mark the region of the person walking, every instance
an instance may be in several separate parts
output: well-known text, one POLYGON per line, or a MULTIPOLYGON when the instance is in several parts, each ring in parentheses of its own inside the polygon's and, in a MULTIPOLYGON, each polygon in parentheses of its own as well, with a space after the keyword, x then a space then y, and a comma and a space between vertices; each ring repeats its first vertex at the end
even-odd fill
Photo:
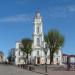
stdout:
POLYGON ((67 56, 67 71, 71 70, 70 69, 70 56, 67 56))

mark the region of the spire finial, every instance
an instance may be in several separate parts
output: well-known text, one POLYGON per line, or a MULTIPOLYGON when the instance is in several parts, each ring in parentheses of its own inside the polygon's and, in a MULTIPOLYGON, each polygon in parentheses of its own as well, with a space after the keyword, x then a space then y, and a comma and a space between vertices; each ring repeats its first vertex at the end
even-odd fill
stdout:
POLYGON ((39 7, 36 11, 36 14, 40 12, 40 11, 39 7))
POLYGON ((35 17, 39 18, 40 16, 40 14, 39 7, 36 12, 35 17))

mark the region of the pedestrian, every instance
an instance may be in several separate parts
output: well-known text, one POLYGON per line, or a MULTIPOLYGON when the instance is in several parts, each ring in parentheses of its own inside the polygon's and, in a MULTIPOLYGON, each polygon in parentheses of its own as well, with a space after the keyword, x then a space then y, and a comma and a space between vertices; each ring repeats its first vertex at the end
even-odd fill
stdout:
POLYGON ((67 69, 69 72, 70 68, 70 56, 67 56, 67 69))

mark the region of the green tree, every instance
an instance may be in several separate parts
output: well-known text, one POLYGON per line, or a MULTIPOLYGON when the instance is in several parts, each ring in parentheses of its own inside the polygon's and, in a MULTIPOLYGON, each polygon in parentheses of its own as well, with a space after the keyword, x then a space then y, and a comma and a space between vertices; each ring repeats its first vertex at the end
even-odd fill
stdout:
POLYGON ((64 42, 64 37, 58 30, 54 29, 53 29, 49 31, 48 34, 45 35, 45 42, 48 44, 50 52, 50 64, 52 64, 53 60, 54 53, 59 50, 59 48, 63 46, 64 42))
POLYGON ((32 40, 27 38, 25 38, 21 40, 23 47, 21 47, 21 49, 26 55, 27 65, 28 63, 28 57, 30 53, 31 55, 32 47, 32 40))
POLYGON ((12 57, 10 55, 6 58, 9 60, 7 61, 11 63, 12 61, 12 57))
POLYGON ((11 62, 13 64, 15 61, 15 48, 13 48, 9 50, 9 53, 7 58, 10 64, 11 62))

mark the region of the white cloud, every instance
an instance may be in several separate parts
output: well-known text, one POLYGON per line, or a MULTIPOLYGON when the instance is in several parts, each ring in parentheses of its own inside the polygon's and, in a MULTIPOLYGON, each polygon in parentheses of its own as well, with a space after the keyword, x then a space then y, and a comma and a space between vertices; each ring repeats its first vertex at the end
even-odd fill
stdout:
POLYGON ((19 4, 24 4, 25 2, 25 0, 17 0, 16 3, 19 4))
POLYGON ((68 10, 71 12, 75 12, 75 6, 72 6, 68 7, 68 10))
POLYGON ((66 16, 66 12, 65 8, 61 7, 57 7, 53 8, 49 8, 47 11, 47 15, 51 18, 65 18, 66 16))
POLYGON ((18 1, 15 3, 20 4, 24 4, 24 2, 18 1))
POLYGON ((62 7, 64 6, 57 7, 49 8, 46 10, 47 14, 48 17, 53 18, 63 18, 70 17, 75 14, 72 13, 75 13, 75 5, 70 5, 68 6, 62 7))
POLYGON ((32 16, 30 15, 26 15, 25 14, 21 15, 11 16, 8 17, 0 18, 0 22, 28 22, 32 20, 32 16))

